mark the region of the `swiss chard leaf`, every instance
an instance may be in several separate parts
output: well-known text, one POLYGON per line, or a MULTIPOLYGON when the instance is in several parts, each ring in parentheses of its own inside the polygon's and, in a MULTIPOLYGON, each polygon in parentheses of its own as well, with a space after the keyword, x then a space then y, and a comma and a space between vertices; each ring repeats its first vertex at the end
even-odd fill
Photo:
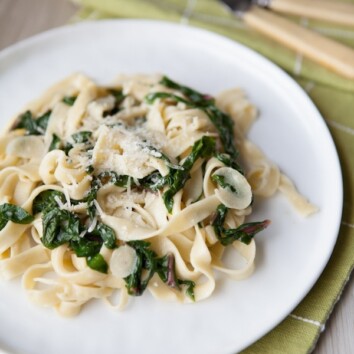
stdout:
POLYGON ((125 97, 125 95, 124 95, 122 90, 112 89, 109 90, 109 91, 114 97, 116 101, 116 104, 120 104, 123 100, 125 97))
POLYGON ((7 224, 8 220, 3 218, 4 217, 0 216, 0 230, 2 230, 7 224))
POLYGON ((88 142, 92 135, 92 132, 90 131, 83 131, 76 133, 72 135, 71 136, 71 137, 75 143, 84 143, 88 142))
POLYGON ((210 106, 205 111, 211 121, 219 133, 220 139, 224 148, 225 152, 230 155, 234 161, 238 156, 238 152, 234 143, 233 122, 230 117, 226 114, 222 112, 215 106, 210 106))
POLYGON ((77 98, 77 96, 66 96, 62 99, 62 103, 63 102, 69 106, 73 106, 77 98))
POLYGON ((230 244, 236 240, 238 240, 246 244, 249 244, 255 235, 259 232, 265 229, 270 224, 270 220, 265 220, 260 222, 255 222, 245 223, 234 229, 228 229, 224 231, 225 238, 224 236, 221 244, 226 245, 230 244))
POLYGON ((102 223, 98 223, 92 234, 98 236, 102 239, 105 246, 110 249, 113 249, 117 247, 117 241, 115 233, 113 229, 107 225, 106 225, 102 223))
POLYGON ((136 265, 135 270, 132 274, 125 278, 127 288, 129 295, 140 296, 144 292, 150 280, 154 274, 156 270, 157 256, 155 252, 149 248, 150 243, 143 241, 131 241, 127 244, 134 248, 136 252, 138 261, 136 265), (147 274, 143 277, 143 269, 147 270, 147 274))
POLYGON ((87 257, 87 263, 90 268, 99 272, 107 274, 108 270, 108 265, 107 263, 101 254, 95 254, 97 255, 87 257))
POLYGON ((159 190, 165 186, 170 184, 170 175, 163 177, 157 170, 149 175, 139 180, 140 185, 144 188, 151 189, 149 190, 155 191, 159 190))
POLYGON ((87 264, 90 268, 103 273, 107 273, 108 269, 108 266, 104 259, 99 253, 103 244, 110 248, 116 247, 115 242, 116 238, 113 230, 106 225, 101 224, 91 233, 87 233, 83 236, 79 236, 84 229, 80 222, 79 217, 75 214, 66 210, 62 210, 58 208, 52 209, 45 209, 42 219, 43 223, 43 236, 41 240, 44 246, 50 249, 53 249, 67 242, 78 257, 86 257, 87 264))
POLYGON ((219 240, 222 238, 222 234, 224 230, 224 226, 223 226, 227 215, 228 209, 224 204, 219 204, 221 205, 218 205, 214 219, 212 224, 215 232, 219 240))
POLYGON ((58 197, 64 204, 66 200, 64 195, 62 192, 54 190, 45 190, 36 196, 33 202, 32 207, 33 214, 36 214, 41 212, 45 210, 51 210, 58 207, 58 204, 56 200, 58 197))
POLYGON ((214 104, 214 100, 211 96, 206 94, 202 94, 195 90, 189 87, 181 85, 164 76, 160 82, 160 84, 161 84, 172 89, 178 90, 182 92, 190 101, 197 105, 206 106, 210 106, 208 105, 214 104))
POLYGON ((235 193, 236 191, 236 189, 230 184, 226 182, 224 176, 213 174, 215 175, 212 175, 211 179, 221 187, 225 189, 228 188, 231 192, 235 193))
POLYGON ((180 91, 187 99, 181 97, 174 94, 163 92, 150 93, 145 98, 147 103, 151 104, 157 99, 168 99, 185 103, 187 106, 201 109, 205 112, 219 133, 222 144, 225 152, 230 155, 232 161, 236 164, 236 160, 238 156, 238 152, 234 143, 233 122, 229 116, 218 109, 215 105, 214 100, 211 96, 199 93, 195 90, 177 83, 166 77, 163 77, 159 83, 169 88, 180 91))
POLYGON ((133 178, 127 175, 119 175, 113 171, 107 171, 100 173, 97 177, 98 185, 98 189, 102 185, 109 183, 113 184, 119 187, 127 188, 128 184, 132 187, 142 186, 143 188, 147 188, 155 191, 162 188, 164 186, 169 183, 168 176, 164 177, 157 171, 156 171, 145 177, 139 180, 139 184, 137 186, 133 178))
POLYGON ((69 152, 73 147, 74 146, 70 143, 66 142, 63 148, 62 149, 65 153, 68 157, 69 152))
POLYGON ((90 166, 87 166, 85 170, 88 174, 92 175, 94 171, 94 169, 93 165, 88 165, 90 166))
POLYGON ((169 99, 177 102, 181 102, 184 103, 189 106, 193 106, 194 108, 194 104, 191 104, 191 102, 177 95, 171 93, 163 92, 154 92, 156 93, 152 93, 148 94, 145 98, 145 100, 148 104, 152 104, 156 99, 169 99))
POLYGON ((126 175, 118 175, 116 172, 112 171, 107 171, 100 173, 97 177, 101 184, 104 185, 108 183, 110 183, 120 187, 127 187, 129 180, 130 179, 131 179, 130 184, 134 183, 133 179, 130 177, 126 175))
POLYGON ((175 261, 174 254, 170 253, 158 259, 157 265, 157 269, 156 270, 161 280, 169 286, 173 288, 179 288, 179 284, 176 273, 175 266, 175 261))
POLYGON ((49 119, 51 115, 51 111, 49 111, 44 114, 36 119, 35 121, 37 125, 37 130, 39 130, 39 127, 44 133, 46 130, 48 125, 49 119))
MULTIPOLYGON (((43 212, 42 218, 43 226, 43 235, 41 239, 44 246, 50 249, 53 249, 63 244, 68 243, 70 247, 78 257, 86 257, 88 266, 97 271, 107 273, 108 266, 101 255, 99 253, 103 244, 108 248, 112 249, 116 247, 116 237, 113 229, 102 223, 98 223, 94 230, 90 233, 88 232, 84 233, 86 227, 81 224, 82 221, 77 214, 64 209, 59 209, 57 201, 58 197, 64 204, 65 198, 63 193, 53 190, 47 190, 40 193, 34 200, 32 209, 34 213, 43 212)), ((86 201, 71 200, 75 204, 86 201)), ((93 194, 92 198, 97 197, 93 194)), ((1 217, 0 219, 0 227, 1 225, 1 217)))
POLYGON ((98 179, 93 179, 91 184, 91 188, 83 200, 83 202, 86 202, 88 207, 87 208, 88 214, 91 219, 93 219, 96 214, 96 207, 94 203, 97 197, 97 193, 100 187, 99 182, 98 184, 98 179))
POLYGON ((171 162, 167 155, 166 155, 157 149, 153 146, 149 145, 145 146, 143 146, 144 150, 146 151, 152 156, 162 160, 168 163, 172 163, 171 162))
POLYGON ((181 285, 185 285, 186 287, 186 293, 194 302, 195 300, 195 293, 194 295, 195 282, 194 282, 190 280, 184 280, 178 279, 178 284, 181 285))
POLYGON ((56 149, 60 149, 61 143, 61 139, 55 134, 52 135, 52 140, 50 145, 49 147, 49 151, 56 150, 56 149))
POLYGON ((70 241, 78 241, 80 238, 80 220, 77 215, 66 210, 62 210, 58 208, 55 208, 50 210, 46 210, 42 217, 43 225, 43 235, 41 239, 44 246, 50 249, 53 249, 57 247, 70 241))
POLYGON ((114 107, 110 110, 106 111, 103 113, 103 117, 105 117, 113 115, 119 112, 121 103, 122 103, 125 97, 122 90, 112 89, 110 89, 109 92, 114 96, 115 100, 114 107))
POLYGON ((183 280, 178 278, 176 272, 175 263, 175 259, 174 254, 170 253, 162 257, 157 259, 156 270, 157 274, 159 275, 160 279, 170 287, 180 290, 180 285, 186 285, 186 294, 195 302, 194 290, 195 284, 192 280, 183 280))
POLYGON ((157 273, 161 280, 169 286, 179 290, 181 285, 187 285, 186 293, 194 300, 194 282, 187 280, 182 280, 177 278, 175 266, 175 259, 173 254, 168 254, 162 257, 158 258, 157 254, 152 250, 150 248, 150 243, 143 241, 131 241, 127 243, 136 250, 137 260, 133 273, 124 279, 126 283, 127 290, 130 295, 137 296, 142 295, 153 275, 157 273))
MULTIPOLYGON (((90 139, 92 135, 92 132, 88 131, 81 131, 70 136, 71 140, 75 143, 89 143, 90 139)), ((69 142, 66 142, 62 149, 68 157, 69 151, 73 148, 73 144, 69 142)), ((91 146, 91 144, 87 144, 89 145, 90 148, 91 146)))
POLYGON ((190 171, 198 158, 204 158, 209 157, 214 154, 215 148, 215 139, 210 137, 204 136, 193 145, 192 151, 188 157, 187 157, 182 165, 182 169, 175 170, 170 172, 171 176, 171 185, 169 189, 163 194, 163 199, 167 209, 171 214, 173 205, 173 198, 176 193, 183 187, 190 176, 190 171))
POLYGON ((71 248, 75 253, 78 257, 86 257, 93 256, 99 253, 102 247, 102 240, 91 240, 86 237, 82 237, 77 239, 70 242, 70 246, 71 248))
POLYGON ((140 255, 138 255, 137 259, 133 273, 128 276, 124 278, 126 285, 127 290, 129 295, 135 296, 139 296, 142 295, 145 289, 143 288, 141 284, 141 280, 143 269, 143 257, 140 255))
POLYGON ((224 204, 220 204, 217 209, 213 224, 214 229, 215 233, 219 240, 222 245, 226 246, 231 244, 237 240, 246 244, 249 244, 255 235, 269 226, 270 222, 269 220, 265 220, 260 222, 245 223, 236 228, 230 229, 224 228, 224 223, 227 215, 228 209, 224 204))
POLYGON ((51 113, 51 111, 49 111, 44 114, 36 119, 32 115, 31 111, 26 111, 26 112, 19 116, 17 124, 14 127, 14 129, 19 129, 21 128, 26 130, 26 135, 42 135, 45 133, 51 113))
POLYGON ((38 135, 37 128, 35 121, 33 118, 32 114, 30 111, 26 111, 26 112, 19 116, 18 121, 14 128, 15 129, 19 129, 21 128, 26 130, 26 134, 31 135, 38 135))
POLYGON ((27 224, 31 223, 34 219, 34 217, 25 210, 19 206, 7 203, 3 203, 5 204, 0 205, 0 230, 2 230, 6 225, 8 221, 11 221, 15 223, 22 224, 27 224))
POLYGON ((215 157, 225 165, 225 166, 230 167, 238 171, 243 174, 243 170, 239 164, 233 159, 230 158, 230 155, 223 153, 216 153, 215 157))

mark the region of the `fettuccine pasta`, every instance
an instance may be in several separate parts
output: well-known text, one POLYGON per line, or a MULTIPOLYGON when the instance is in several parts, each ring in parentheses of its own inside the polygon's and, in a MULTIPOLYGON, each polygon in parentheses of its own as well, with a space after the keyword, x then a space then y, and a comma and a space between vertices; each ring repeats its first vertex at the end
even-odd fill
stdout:
POLYGON ((75 74, 57 84, 27 106, 9 125, 0 139, 0 276, 6 280, 21 276, 23 286, 31 301, 39 305, 55 308, 62 316, 76 315, 84 304, 94 298, 104 299, 112 308, 123 309, 130 296, 140 296, 147 290, 158 299, 186 302, 199 301, 210 297, 216 287, 215 270, 237 280, 247 277, 252 273, 256 254, 254 235, 269 225, 269 220, 247 223, 246 218, 251 214, 253 196, 270 197, 278 191, 284 193, 300 214, 309 215, 317 209, 298 193, 293 183, 246 136, 258 112, 240 89, 228 90, 213 98, 161 76, 122 76, 110 87, 100 87, 83 75, 75 74), (229 269, 222 263, 225 247, 231 247, 246 260, 240 269, 229 269), (245 166, 239 165, 239 153, 245 166), (112 299, 118 293, 118 303, 112 299))

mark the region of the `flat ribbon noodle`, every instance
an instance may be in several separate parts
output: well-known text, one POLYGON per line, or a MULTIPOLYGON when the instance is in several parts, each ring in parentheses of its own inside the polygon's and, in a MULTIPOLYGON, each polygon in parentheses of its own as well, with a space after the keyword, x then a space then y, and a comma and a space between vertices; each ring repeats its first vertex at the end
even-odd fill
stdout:
MULTIPOLYGON (((156 253, 157 257, 172 256, 175 274, 181 283, 166 285, 156 272, 146 288, 158 299, 191 302, 190 291, 194 282, 194 299, 198 301, 208 298, 215 289, 215 270, 239 281, 253 272, 256 247, 253 239, 248 246, 235 240, 230 247, 245 259, 245 265, 237 269, 230 269, 223 264, 224 247, 219 239, 226 230, 238 228, 252 212, 252 205, 233 203, 234 194, 240 195, 242 180, 250 198, 249 183, 229 166, 235 156, 225 156, 225 164, 217 154, 228 151, 224 144, 225 138, 233 140, 245 165, 245 173, 256 196, 268 197, 280 190, 299 211, 308 216, 318 209, 299 193, 294 185, 256 145, 245 138, 258 112, 241 89, 227 90, 218 95, 214 101, 211 97, 178 86, 159 75, 121 75, 111 87, 100 87, 84 75, 74 74, 51 87, 40 97, 25 107, 31 114, 13 117, 0 137, 0 204, 11 203, 32 215, 34 199, 44 191, 57 191, 64 194, 65 200, 54 198, 58 210, 65 210, 75 214, 80 221, 79 237, 85 237, 85 241, 98 240, 99 260, 112 265, 116 255, 114 247, 147 247, 156 253), (202 138, 215 146, 216 153, 202 150, 195 157, 195 143, 202 138), (228 118, 216 111, 216 106, 227 112, 234 123, 232 137, 226 137, 230 127, 225 122, 228 118), (222 207, 226 214, 218 231, 214 223, 222 207), (103 236, 112 237, 111 227, 116 237, 116 245, 107 243, 103 236), (211 178, 222 167, 218 180, 211 178), (21 120, 23 128, 15 128, 21 120), (186 174, 182 172, 190 161, 186 174), (172 189, 169 200, 167 191, 172 189)), ((42 243, 44 229, 42 217, 46 210, 34 216, 34 220, 27 224, 14 223, 10 214, 4 212, 0 234, 0 277, 6 279, 22 276, 22 284, 31 301, 39 305, 53 308, 62 316, 76 316, 83 305, 92 299, 103 299, 112 309, 121 310, 127 305, 130 291, 126 279, 120 278, 108 268, 107 274, 90 268, 90 262, 84 257, 77 257, 69 242, 48 250, 42 243)), ((130 249, 132 261, 138 259, 135 251, 130 249)))

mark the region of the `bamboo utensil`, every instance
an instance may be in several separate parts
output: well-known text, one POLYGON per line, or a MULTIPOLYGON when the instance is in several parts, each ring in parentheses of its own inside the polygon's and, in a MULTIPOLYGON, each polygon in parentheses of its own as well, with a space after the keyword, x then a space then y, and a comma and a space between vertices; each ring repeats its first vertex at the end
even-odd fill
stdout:
MULTIPOLYGON (((270 11, 254 5, 253 3, 274 6, 279 10, 282 7, 284 11, 287 4, 293 3, 293 8, 295 8, 295 3, 303 2, 303 8, 299 5, 297 9, 305 14, 305 1, 301 0, 281 0, 263 1, 259 0, 255 2, 251 0, 220 0, 225 4, 239 16, 241 16, 244 22, 252 28, 292 49, 340 75, 350 79, 354 79, 354 50, 344 45, 281 17, 270 11)), ((315 12, 314 7, 311 11, 315 12)), ((322 0, 318 0, 319 4, 322 0)), ((336 0, 335 4, 339 4, 336 0)))

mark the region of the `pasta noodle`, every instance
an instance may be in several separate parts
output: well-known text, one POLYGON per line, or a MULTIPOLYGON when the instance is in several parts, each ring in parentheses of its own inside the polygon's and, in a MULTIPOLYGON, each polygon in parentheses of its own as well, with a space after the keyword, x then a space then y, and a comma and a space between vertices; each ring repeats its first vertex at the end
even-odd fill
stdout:
POLYGON ((75 316, 84 304, 93 299, 103 299, 114 309, 123 309, 130 296, 140 296, 146 288, 158 299, 186 302, 200 301, 212 295, 216 285, 214 272, 219 271, 236 280, 242 279, 252 274, 256 253, 254 235, 268 226, 269 220, 246 223, 246 217, 251 214, 253 195, 269 197, 278 191, 284 193, 297 210, 305 215, 315 212, 316 208, 298 193, 294 185, 247 137, 247 133, 258 112, 240 89, 224 91, 214 99, 159 75, 122 76, 110 87, 100 87, 83 75, 75 74, 56 84, 11 121, 0 140, 0 276, 6 280, 22 276, 22 284, 31 301, 42 306, 53 307, 63 316, 75 316), (246 261, 241 269, 228 269, 221 260, 226 246, 232 246, 246 261), (245 170, 238 163, 238 150, 244 160, 245 170), (111 296, 120 292, 119 302, 114 304, 111 296))

